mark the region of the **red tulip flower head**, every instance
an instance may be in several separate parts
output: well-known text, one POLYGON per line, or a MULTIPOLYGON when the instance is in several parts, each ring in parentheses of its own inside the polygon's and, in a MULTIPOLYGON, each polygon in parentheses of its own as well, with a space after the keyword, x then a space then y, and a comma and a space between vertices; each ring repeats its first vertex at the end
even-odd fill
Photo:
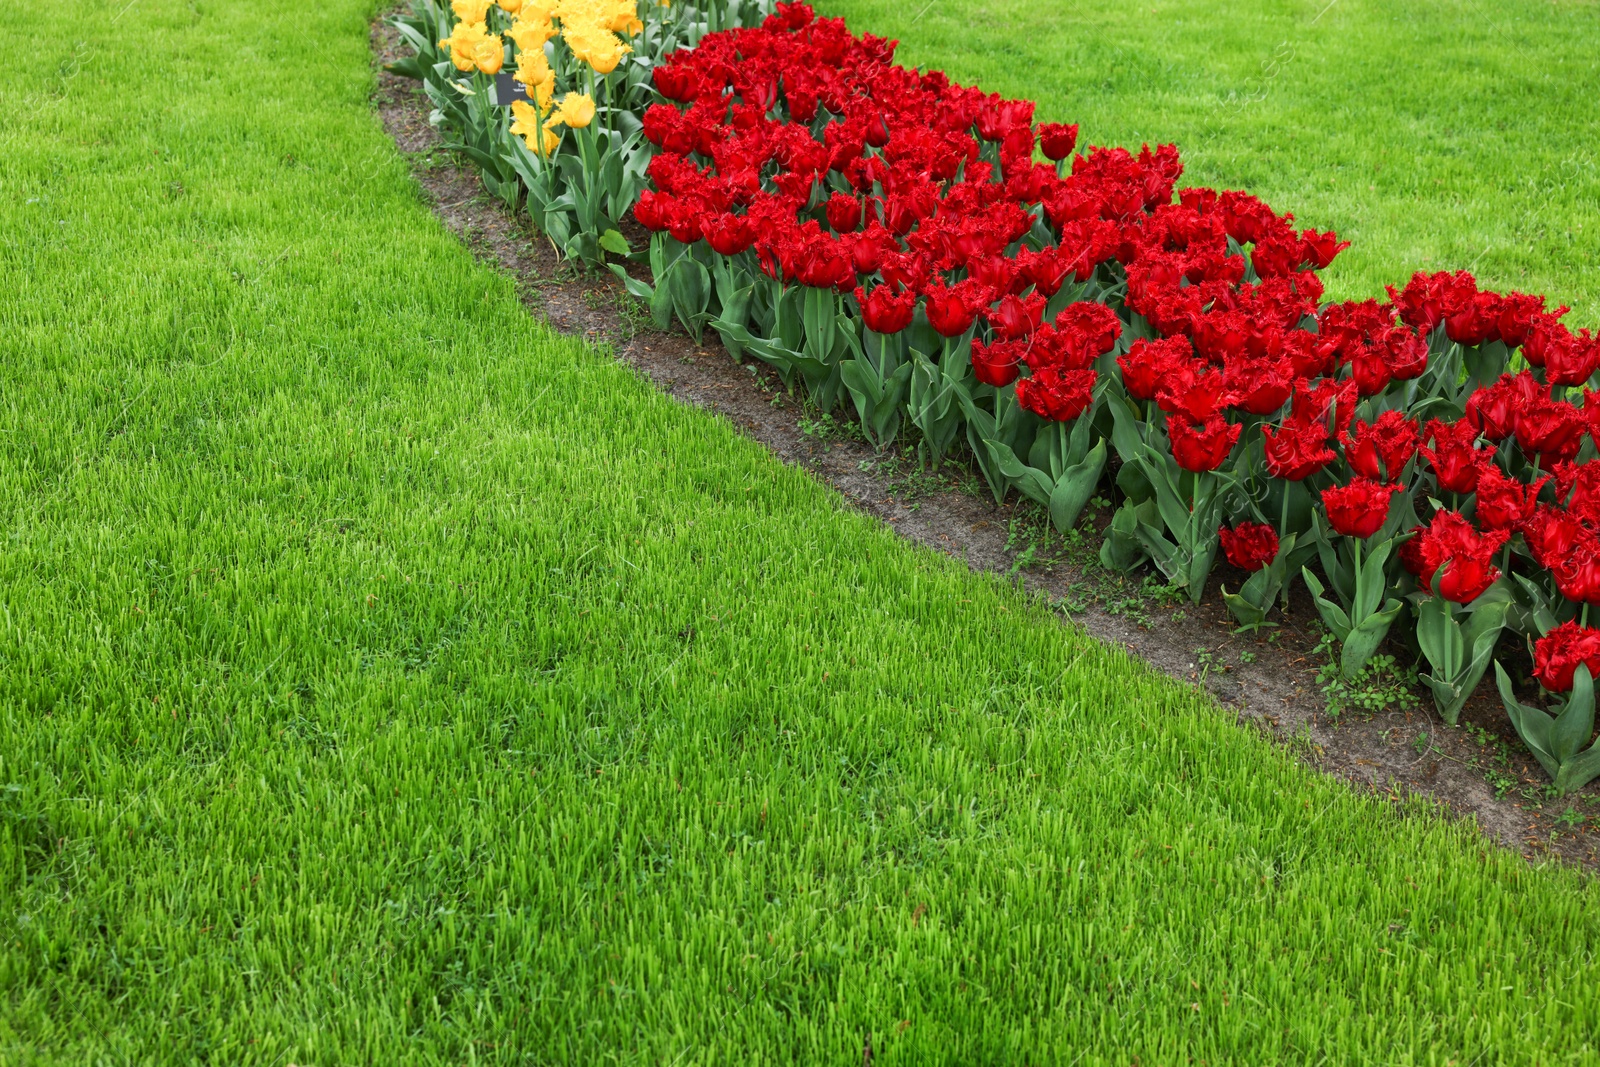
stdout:
POLYGON ((1278 429, 1265 425, 1262 430, 1266 468, 1272 477, 1293 481, 1300 481, 1315 473, 1337 458, 1336 453, 1327 446, 1330 434, 1326 423, 1320 419, 1313 420, 1292 416, 1278 429))
POLYGON ((1039 142, 1043 154, 1052 161, 1059 161, 1071 155, 1076 145, 1079 129, 1076 124, 1067 124, 1045 123, 1038 127, 1039 142))
POLYGON ((1223 527, 1218 530, 1222 547, 1229 562, 1243 570, 1254 572, 1266 567, 1276 558, 1279 550, 1279 536, 1272 526, 1263 523, 1245 522, 1231 528, 1223 527))
POLYGON ((896 295, 891 285, 879 284, 868 294, 860 287, 855 288, 855 296, 861 308, 863 321, 868 329, 880 334, 889 335, 898 333, 910 325, 915 311, 916 294, 908 289, 896 295))
POLYGON ((1600 630, 1581 626, 1574 621, 1568 621, 1557 626, 1537 641, 1534 647, 1534 675, 1543 687, 1552 692, 1570 692, 1574 686, 1574 676, 1578 665, 1586 666, 1592 677, 1600 675, 1600 630))
POLYGON ((1420 452, 1432 467, 1441 490, 1456 493, 1470 493, 1475 492, 1483 465, 1488 461, 1489 454, 1475 447, 1478 431, 1464 420, 1449 424, 1434 418, 1426 425, 1425 438, 1434 442, 1434 448, 1422 447, 1420 452))
POLYGON ((1365 478, 1356 478, 1347 486, 1329 488, 1323 491, 1322 500, 1330 524, 1335 531, 1342 535, 1362 539, 1368 538, 1381 529, 1387 519, 1392 499, 1401 490, 1398 486, 1382 484, 1365 478))
POLYGON ((1018 381, 1016 388, 1017 401, 1021 407, 1052 421, 1065 422, 1075 419, 1089 407, 1093 400, 1093 387, 1097 376, 1094 370, 1069 370, 1054 366, 1046 366, 1029 378, 1018 381))
POLYGON ((1451 511, 1440 511, 1427 527, 1417 527, 1413 537, 1400 550, 1400 560, 1424 587, 1431 589, 1435 576, 1439 576, 1439 592, 1445 599, 1464 604, 1471 603, 1499 578, 1500 571, 1491 563, 1495 554, 1511 535, 1503 530, 1481 533, 1459 514, 1451 511))
POLYGON ((1360 476, 1379 481, 1398 482, 1403 469, 1417 450, 1420 436, 1416 423, 1397 411, 1383 412, 1370 426, 1358 419, 1353 422, 1349 431, 1341 432, 1340 440, 1344 447, 1346 459, 1352 469, 1360 476))
POLYGON ((1174 458, 1182 469, 1197 473, 1214 470, 1224 463, 1239 437, 1243 427, 1236 425, 1229 425, 1220 414, 1214 414, 1200 423, 1191 422, 1188 417, 1180 415, 1169 416, 1167 426, 1174 458))
POLYGON ((1026 348, 1026 341, 998 341, 987 345, 974 338, 971 344, 971 362, 978 380, 993 387, 1005 387, 1018 379, 1026 348))
POLYGON ((1475 518, 1479 525, 1486 529, 1514 530, 1533 515, 1540 490, 1550 480, 1547 475, 1531 486, 1503 474, 1497 465, 1486 462, 1478 480, 1475 518))

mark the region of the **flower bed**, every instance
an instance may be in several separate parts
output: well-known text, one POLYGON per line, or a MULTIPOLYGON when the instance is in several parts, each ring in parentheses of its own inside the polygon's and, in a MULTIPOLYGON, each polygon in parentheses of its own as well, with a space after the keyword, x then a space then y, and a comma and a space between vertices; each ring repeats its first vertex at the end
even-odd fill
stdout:
MULTIPOLYGON (((1496 662, 1498 689, 1517 732, 1564 792, 1600 773, 1593 732, 1593 674, 1600 669, 1600 630, 1588 627, 1588 605, 1600 602, 1600 393, 1587 389, 1600 363, 1600 341, 1567 329, 1542 297, 1481 291, 1469 273, 1418 274, 1384 301, 1324 303, 1318 274, 1347 246, 1334 234, 1303 230, 1248 193, 1184 187, 1176 148, 1076 150, 1076 127, 1033 123, 1033 103, 1003 99, 892 64, 893 42, 851 33, 800 4, 782 4, 759 25, 709 33, 693 47, 664 53, 649 75, 662 101, 644 109, 637 132, 654 152, 633 214, 650 231, 652 284, 623 277, 664 327, 674 316, 698 338, 709 326, 733 354, 765 360, 826 410, 847 401, 880 448, 911 432, 931 463, 964 442, 998 500, 1014 490, 1040 503, 1065 531, 1112 467, 1121 501, 1102 547, 1102 562, 1122 570, 1148 562, 1198 601, 1219 551, 1252 577, 1222 598, 1243 628, 1261 628, 1299 579, 1341 647, 1341 670, 1355 676, 1402 618, 1412 623, 1439 713, 1453 724, 1505 640, 1528 640, 1549 710, 1520 703, 1506 670, 1496 662)), ((605 155, 579 156, 582 168, 605 166, 605 155)))

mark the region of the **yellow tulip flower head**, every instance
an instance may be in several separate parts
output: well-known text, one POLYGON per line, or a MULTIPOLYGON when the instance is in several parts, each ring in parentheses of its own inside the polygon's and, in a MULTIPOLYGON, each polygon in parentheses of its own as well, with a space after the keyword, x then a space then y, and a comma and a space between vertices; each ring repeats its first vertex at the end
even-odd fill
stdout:
POLYGON ((608 74, 615 70, 626 53, 632 51, 630 47, 617 42, 611 46, 591 52, 587 62, 597 74, 604 75, 608 74))
MULTIPOLYGON (((452 62, 457 69, 464 72, 480 68, 480 55, 486 55, 491 49, 488 43, 492 41, 492 49, 498 49, 502 48, 499 36, 488 35, 482 23, 459 22, 451 35, 439 42, 440 48, 449 48, 452 62)), ((498 62, 494 68, 498 71, 498 62)))
POLYGON ((497 0, 498 6, 509 14, 515 15, 521 10, 523 5, 522 0, 497 0))
MULTIPOLYGON (((541 114, 536 107, 522 100, 513 100, 510 105, 513 119, 509 132, 514 135, 526 137, 538 131, 540 127, 541 114)), ((535 147, 530 141, 529 147, 535 147)))
POLYGON ((592 98, 586 94, 576 93, 568 93, 545 124, 546 129, 550 129, 557 125, 564 125, 574 129, 580 129, 588 126, 593 120, 596 110, 592 98))
POLYGON ((542 49, 527 51, 519 51, 517 58, 517 66, 514 78, 529 87, 539 84, 553 78, 553 72, 542 49))
POLYGON ((601 24, 607 29, 614 32, 631 34, 638 31, 630 28, 637 24, 642 29, 642 24, 637 17, 637 9, 634 0, 614 0, 606 5, 601 17, 601 24))
POLYGON ((534 106, 520 100, 512 102, 511 109, 514 120, 509 132, 517 136, 522 136, 529 149, 540 155, 548 156, 554 152, 560 143, 560 134, 540 125, 540 119, 545 105, 534 106))
POLYGON ((498 35, 485 34, 475 43, 474 56, 477 69, 484 74, 493 75, 499 72, 504 62, 504 43, 498 35))
POLYGON ((563 36, 575 58, 591 67, 599 74, 608 74, 614 70, 631 47, 623 43, 612 33, 594 25, 567 24, 563 31, 563 36))
POLYGON ((451 6, 453 11, 462 22, 481 25, 486 21, 488 9, 494 0, 452 0, 451 6))
POLYGON ((520 16, 527 21, 549 23, 554 16, 556 5, 555 0, 523 0, 520 16))
POLYGON ((555 78, 553 72, 550 77, 534 86, 534 94, 539 107, 547 112, 550 108, 555 85, 555 78))
POLYGON ((524 6, 522 15, 506 33, 516 43, 519 53, 542 52, 544 44, 556 35, 557 31, 548 18, 540 20, 529 18, 528 7, 524 6))

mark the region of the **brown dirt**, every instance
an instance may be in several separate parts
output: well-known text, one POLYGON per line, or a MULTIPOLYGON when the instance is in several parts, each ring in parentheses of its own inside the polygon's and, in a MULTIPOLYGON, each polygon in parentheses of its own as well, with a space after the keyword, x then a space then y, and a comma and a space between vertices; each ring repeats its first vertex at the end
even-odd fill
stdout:
MULTIPOLYGON (((1171 677, 1203 686, 1245 723, 1280 741, 1299 758, 1355 786, 1397 799, 1408 794, 1427 796, 1456 816, 1474 819, 1487 836, 1537 862, 1554 858, 1600 870, 1600 786, 1557 800, 1544 796, 1548 779, 1515 737, 1490 683, 1483 685, 1462 716, 1465 730, 1444 727, 1425 691, 1414 688, 1411 706, 1330 717, 1318 685, 1313 618, 1303 592, 1274 638, 1233 634, 1234 624, 1214 594, 1199 606, 1165 602, 1134 576, 1110 575, 1093 563, 1098 537, 1067 547, 1059 538, 1018 565, 1041 531, 1037 509, 1026 503, 996 507, 980 482, 959 468, 937 477, 921 476, 912 453, 879 454, 849 428, 849 418, 832 423, 801 407, 764 364, 737 364, 711 336, 700 346, 685 334, 655 332, 631 304, 615 277, 587 275, 561 262, 551 245, 483 191, 474 172, 440 149, 440 135, 428 124, 429 104, 416 83, 378 70, 373 105, 442 220, 484 260, 516 278, 528 308, 562 332, 609 344, 615 355, 673 397, 723 416, 786 463, 799 465, 908 539, 964 559, 972 569, 1004 573, 1060 608, 1074 623, 1102 641, 1121 645, 1171 677), (1581 826, 1561 819, 1570 811, 1585 817, 1581 826)), ((400 58, 395 31, 380 21, 371 32, 376 65, 400 58)), ((1212 583, 1236 587, 1244 575, 1220 567, 1212 583)))

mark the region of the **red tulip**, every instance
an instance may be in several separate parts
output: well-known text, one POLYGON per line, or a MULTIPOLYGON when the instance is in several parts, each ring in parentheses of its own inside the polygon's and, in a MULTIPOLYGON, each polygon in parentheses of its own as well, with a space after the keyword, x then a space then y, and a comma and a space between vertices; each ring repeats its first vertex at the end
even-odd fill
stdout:
POLYGON ((1004 341, 1026 338, 1039 326, 1046 302, 1042 296, 1020 297, 1008 294, 1000 300, 996 308, 987 312, 987 318, 997 337, 1004 341))
POLYGON ((1291 407, 1291 418, 1319 421, 1326 423, 1331 419, 1331 427, 1336 430, 1347 429, 1352 421, 1358 394, 1356 386, 1353 382, 1326 379, 1314 384, 1303 382, 1298 383, 1291 407))
POLYGON ((644 190, 640 195, 633 209, 635 218, 646 230, 661 231, 667 229, 667 212, 670 205, 670 198, 653 190, 644 190))
MULTIPOLYGON (((1514 348, 1524 344, 1535 324, 1544 321, 1553 322, 1569 310, 1564 306, 1553 312, 1545 311, 1545 297, 1512 292, 1501 297, 1498 328, 1501 339, 1510 347, 1514 348)), ((1537 366, 1543 363, 1535 363, 1531 357, 1529 362, 1537 366)))
POLYGON ((1553 570, 1557 562, 1568 559, 1588 533, 1576 518, 1563 509, 1547 506, 1539 506, 1521 523, 1521 529, 1534 561, 1544 568, 1553 570))
POLYGON ((1466 347, 1476 347, 1499 338, 1499 325, 1502 301, 1498 294, 1490 292, 1476 292, 1445 319, 1446 334, 1449 339, 1466 347))
POLYGON ((1545 383, 1552 386, 1575 386, 1585 384, 1600 366, 1600 339, 1593 338, 1585 328, 1576 335, 1568 334, 1562 343, 1551 344, 1544 352, 1545 383))
POLYGON ((1224 527, 1219 529, 1219 536, 1226 558, 1235 566, 1250 572, 1258 571, 1273 562, 1279 552, 1279 538, 1277 532, 1269 525, 1245 521, 1232 528, 1224 527))
POLYGON ((1470 493, 1475 491, 1483 464, 1488 461, 1488 453, 1475 447, 1479 432, 1464 420, 1451 424, 1436 419, 1429 422, 1424 436, 1435 443, 1435 448, 1421 447, 1420 452, 1432 467, 1441 490, 1457 493, 1470 493))
POLYGON ((699 92, 701 82, 698 74, 693 68, 683 65, 662 63, 655 66, 652 71, 652 78, 655 88, 667 99, 683 102, 692 101, 699 92))
POLYGON ((874 220, 869 222, 865 230, 854 235, 850 246, 853 266, 859 274, 877 273, 887 254, 901 250, 896 238, 874 220))
POLYGON ((1517 375, 1504 374, 1492 385, 1479 388, 1469 397, 1465 407, 1466 420, 1482 435, 1492 441, 1503 441, 1515 433, 1517 421, 1527 404, 1543 391, 1527 371, 1517 375))
POLYGON ((1419 439, 1418 425, 1398 411, 1383 412, 1371 426, 1359 420, 1353 422, 1350 431, 1341 432, 1340 440, 1344 447, 1346 460, 1357 475, 1374 480, 1397 482, 1403 469, 1417 450, 1419 439))
POLYGON ((1523 354, 1529 365, 1541 368, 1545 366, 1548 353, 1552 347, 1565 345, 1571 342, 1571 332, 1552 315, 1535 315, 1523 334, 1523 354))
POLYGON ((1578 603, 1600 604, 1600 537, 1584 528, 1578 540, 1565 556, 1554 559, 1550 568, 1558 590, 1565 599, 1578 603))
POLYGON ((1233 398, 1224 370, 1196 361, 1187 361, 1169 366, 1156 391, 1156 402, 1168 414, 1181 413, 1194 422, 1206 422, 1232 403, 1233 398))
POLYGON ((986 345, 975 338, 971 344, 971 362, 979 382, 998 387, 1003 387, 1017 380, 1026 346, 1024 341, 998 341, 991 345, 986 345))
POLYGON ((862 219, 862 205, 859 199, 835 191, 826 203, 825 213, 830 226, 837 233, 852 233, 860 227, 862 219))
POLYGON ((1592 527, 1600 529, 1600 460, 1591 460, 1582 464, 1562 463, 1551 469, 1555 480, 1557 501, 1592 527))
POLYGON ((1078 302, 1065 307, 1054 317, 1054 327, 1065 339, 1065 347, 1070 353, 1068 361, 1086 367, 1097 358, 1113 349, 1122 332, 1122 322, 1111 308, 1097 302, 1078 302))
POLYGON ((1517 420, 1515 432, 1517 443, 1525 455, 1538 458, 1541 467, 1549 468, 1560 462, 1573 459, 1577 454, 1588 427, 1583 414, 1571 404, 1541 396, 1537 396, 1525 405, 1517 420))
POLYGON ((1170 416, 1166 422, 1174 458, 1182 469, 1197 473, 1216 469, 1225 461, 1239 437, 1243 427, 1229 424, 1219 415, 1213 415, 1199 424, 1193 423, 1187 417, 1170 416))
POLYGON ((916 294, 909 289, 896 295, 891 285, 879 284, 867 295, 861 287, 855 288, 855 295, 861 310, 863 321, 868 329, 883 335, 897 334, 910 325, 915 311, 916 294))
POLYGON ((1404 381, 1419 377, 1427 368, 1429 352, 1428 345, 1423 337, 1406 327, 1395 327, 1386 331, 1376 343, 1381 350, 1390 375, 1393 380, 1404 381))
POLYGON ((955 287, 947 287, 940 282, 926 287, 924 291, 925 302, 924 309, 930 324, 943 337, 954 337, 962 335, 972 326, 980 307, 962 287, 969 284, 964 282, 955 287))
POLYGON ((1064 370, 1058 367, 1049 366, 1035 372, 1032 377, 1017 382, 1016 393, 1018 402, 1021 407, 1052 421, 1065 422, 1076 418, 1093 403, 1092 391, 1097 376, 1094 370, 1064 370))
POLYGON ((1294 481, 1299 481, 1322 469, 1337 457, 1335 452, 1326 446, 1331 434, 1322 420, 1310 420, 1291 415, 1278 429, 1265 425, 1262 430, 1266 467, 1271 477, 1294 481))
POLYGON ((1370 537, 1385 524, 1394 495, 1401 491, 1399 486, 1382 484, 1363 478, 1356 478, 1346 486, 1329 488, 1322 492, 1322 501, 1330 524, 1335 531, 1345 536, 1364 539, 1370 537))
POLYGON ((1156 341, 1142 339, 1134 342, 1126 353, 1116 358, 1125 389, 1131 397, 1141 400, 1153 399, 1161 382, 1176 364, 1187 362, 1193 355, 1189 342, 1184 337, 1171 337, 1156 341))
POLYGON ((1079 129, 1076 124, 1064 124, 1046 123, 1039 126, 1038 131, 1041 150, 1046 157, 1053 161, 1059 161, 1071 155, 1076 145, 1079 129))
POLYGON ((1307 258, 1315 269, 1320 270, 1327 268, 1339 253, 1350 246, 1350 241, 1339 241, 1336 233, 1332 231, 1321 233, 1307 228, 1301 235, 1302 246, 1307 254, 1307 258))
POLYGON ((712 218, 703 225, 703 235, 713 250, 723 255, 736 255, 750 248, 755 238, 754 228, 747 217, 723 214, 712 218))
POLYGON ((1430 275, 1422 272, 1416 273, 1401 292, 1387 286, 1388 293, 1403 321, 1425 335, 1429 333, 1449 316, 1457 313, 1472 300, 1477 291, 1476 283, 1470 273, 1463 271, 1454 274, 1443 272, 1430 275))
POLYGON ((1539 492, 1549 480, 1548 476, 1540 478, 1535 484, 1530 486, 1503 474, 1497 465, 1485 463, 1477 483, 1475 517, 1479 525, 1486 529, 1514 530, 1534 513, 1539 492))
POLYGON ((1452 511, 1439 511, 1428 526, 1415 528, 1414 537, 1403 545, 1399 554, 1402 562, 1424 588, 1431 588, 1435 576, 1439 574, 1439 593, 1446 599, 1462 604, 1471 603, 1498 579, 1500 571, 1491 563, 1495 554, 1510 536, 1509 531, 1501 530, 1481 533, 1459 514, 1452 511))
POLYGON ((1576 670, 1579 665, 1587 666, 1592 678, 1600 673, 1600 630, 1581 626, 1576 621, 1568 621, 1557 626, 1534 643, 1534 675, 1545 689, 1555 693, 1568 692, 1573 689, 1576 670))
POLYGON ((672 204, 666 215, 667 230, 675 241, 685 244, 693 244, 703 237, 702 221, 706 217, 699 205, 690 203, 683 200, 679 200, 672 204))

